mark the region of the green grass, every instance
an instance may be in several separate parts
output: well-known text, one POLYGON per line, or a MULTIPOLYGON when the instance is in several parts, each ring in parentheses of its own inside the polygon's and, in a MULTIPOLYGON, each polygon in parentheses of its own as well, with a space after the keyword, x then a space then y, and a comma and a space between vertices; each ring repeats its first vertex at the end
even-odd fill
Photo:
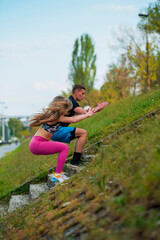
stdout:
POLYGON ((89 131, 88 138, 89 139, 88 143, 93 142, 97 139, 103 138, 107 134, 112 132, 138 118, 142 116, 148 112, 153 110, 156 108, 160 107, 160 91, 158 90, 156 91, 148 93, 150 94, 142 95, 137 97, 133 97, 123 100, 117 102, 113 104, 111 104, 107 107, 100 113, 97 114, 91 118, 88 119, 82 122, 77 124, 77 127, 84 128, 84 126, 89 131))
POLYGON ((158 240, 160 232, 159 228, 160 218, 160 150, 159 146, 160 138, 160 115, 149 119, 145 119, 138 126, 123 134, 106 141, 99 149, 95 159, 81 172, 75 176, 71 177, 68 181, 58 186, 29 206, 27 206, 11 214, 3 220, 1 231, 5 239, 14 239, 18 240, 29 239, 75 239, 76 234, 84 235, 82 239, 104 240, 103 239, 113 240, 142 239, 148 240, 151 239, 158 240), (71 235, 67 235, 68 231, 75 228, 71 235), (64 203, 68 203, 65 207, 64 203))
POLYGON ((30 153, 28 148, 29 140, 28 141, 21 144, 17 149, 10 153, 7 153, 4 157, 0 159, 0 196, 2 196, 9 191, 27 181, 38 175, 47 169, 54 166, 53 165, 52 160, 52 156, 36 156, 30 153))
MULTIPOLYGON (((92 117, 74 125, 75 126, 81 128, 85 128, 88 133, 88 138, 86 146, 87 146, 101 139, 107 135, 113 132, 119 128, 153 110, 160 107, 160 90, 156 90, 148 94, 139 96, 135 98, 134 97, 126 99, 122 101, 117 102, 108 106, 101 112, 92 117)), ((57 158, 57 154, 48 156, 37 156, 30 153, 28 148, 29 140, 28 140, 11 153, 7 153, 4 157, 0 159, 0 197, 6 194, 14 188, 35 177, 56 165, 57 158)), ((69 156, 73 153, 75 140, 68 146, 70 147, 69 156)))

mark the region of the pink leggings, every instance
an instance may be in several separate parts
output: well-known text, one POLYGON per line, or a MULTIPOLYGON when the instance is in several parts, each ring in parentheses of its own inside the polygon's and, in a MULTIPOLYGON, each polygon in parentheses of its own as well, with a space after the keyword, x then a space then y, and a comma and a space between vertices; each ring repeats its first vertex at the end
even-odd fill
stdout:
POLYGON ((56 172, 59 173, 63 170, 63 167, 68 154, 69 148, 66 144, 60 142, 50 141, 47 140, 42 137, 38 136, 33 136, 33 137, 30 142, 29 147, 30 150, 33 154, 38 155, 49 155, 60 152, 59 153, 57 160, 57 163, 56 172))

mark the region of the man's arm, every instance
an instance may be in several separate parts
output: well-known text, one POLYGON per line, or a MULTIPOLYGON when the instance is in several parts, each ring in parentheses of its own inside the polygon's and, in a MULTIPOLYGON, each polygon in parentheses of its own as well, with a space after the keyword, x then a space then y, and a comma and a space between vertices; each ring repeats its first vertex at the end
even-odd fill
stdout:
MULTIPOLYGON (((102 110, 110 103, 108 102, 102 102, 104 103, 99 103, 98 102, 97 107, 93 108, 94 113, 100 112, 102 110)), ((89 109, 85 110, 81 107, 79 106, 80 107, 76 107, 74 110, 74 111, 77 115, 80 114, 85 114, 88 110, 89 109)))
POLYGON ((74 111, 77 115, 80 114, 85 114, 87 111, 83 109, 83 108, 79 106, 80 107, 76 107, 74 110, 74 111))

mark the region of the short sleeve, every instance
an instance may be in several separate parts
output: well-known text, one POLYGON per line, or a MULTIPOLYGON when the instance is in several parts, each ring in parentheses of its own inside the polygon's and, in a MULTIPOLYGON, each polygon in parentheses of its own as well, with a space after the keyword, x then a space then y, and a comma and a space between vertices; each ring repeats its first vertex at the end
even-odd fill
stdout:
POLYGON ((72 97, 72 94, 69 98, 69 100, 72 102, 73 106, 72 110, 73 108, 73 110, 78 107, 80 107, 80 106, 76 100, 72 97))

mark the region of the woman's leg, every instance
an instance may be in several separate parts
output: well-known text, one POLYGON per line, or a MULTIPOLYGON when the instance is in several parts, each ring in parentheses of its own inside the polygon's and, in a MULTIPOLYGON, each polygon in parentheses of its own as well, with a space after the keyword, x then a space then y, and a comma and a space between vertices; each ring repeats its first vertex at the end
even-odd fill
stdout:
POLYGON ((52 142, 56 144, 56 147, 59 153, 57 160, 56 173, 58 173, 62 172, 63 168, 64 165, 68 154, 69 148, 66 144, 58 142, 52 142))
POLYGON ((29 146, 30 150, 33 154, 40 155, 49 155, 54 154, 59 152, 58 159, 57 157, 57 162, 56 173, 60 173, 63 169, 64 164, 68 154, 69 148, 66 144, 58 142, 48 141, 40 137, 33 137, 33 139, 31 141, 29 146))

